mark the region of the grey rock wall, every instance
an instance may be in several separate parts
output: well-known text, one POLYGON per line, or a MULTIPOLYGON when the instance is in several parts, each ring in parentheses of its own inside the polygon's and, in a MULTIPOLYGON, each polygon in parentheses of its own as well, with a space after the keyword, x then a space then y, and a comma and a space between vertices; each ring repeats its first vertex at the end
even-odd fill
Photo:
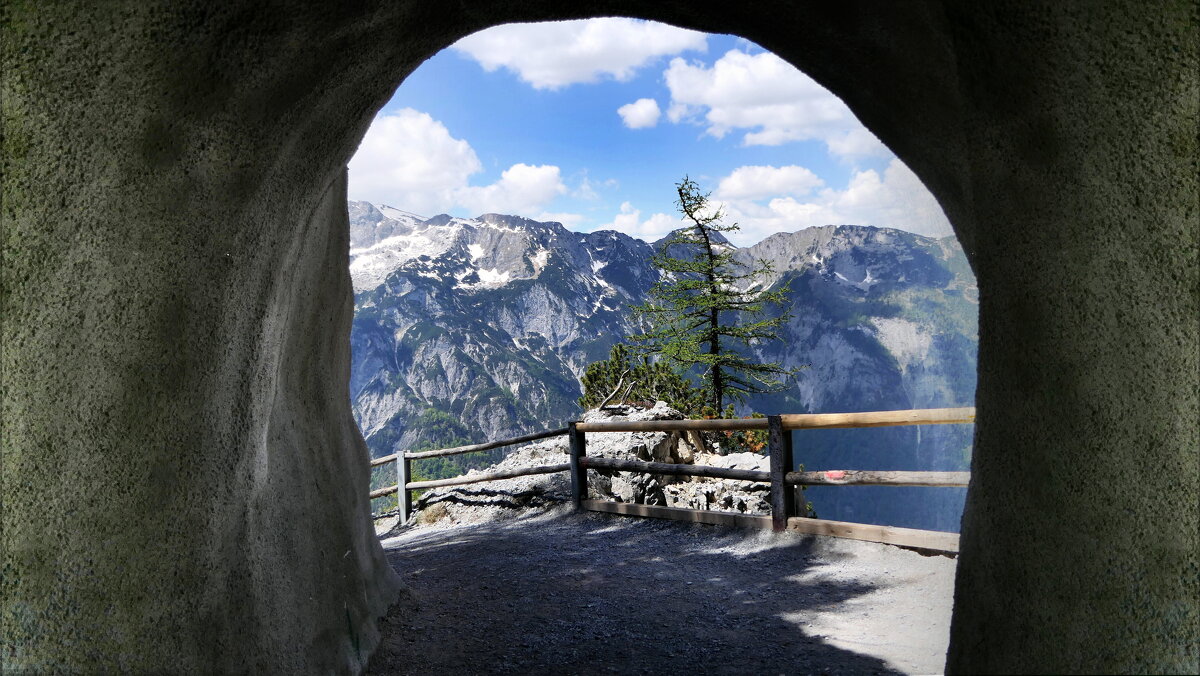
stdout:
POLYGON ((421 60, 473 30, 508 21, 619 14, 746 36, 785 58, 836 92, 939 198, 972 262, 980 287, 980 359, 974 477, 965 512, 948 670, 955 672, 1196 672, 1198 665, 1198 403, 1197 134, 1200 67, 1194 2, 800 3, 770 0, 748 4, 607 0, 571 5, 552 1, 362 3, 131 1, 4 4, 3 64, 3 642, 5 670, 352 672, 372 643, 369 618, 391 598, 393 583, 367 533, 365 451, 351 427, 344 360, 335 352, 349 332, 344 230, 320 209, 374 112, 421 60))

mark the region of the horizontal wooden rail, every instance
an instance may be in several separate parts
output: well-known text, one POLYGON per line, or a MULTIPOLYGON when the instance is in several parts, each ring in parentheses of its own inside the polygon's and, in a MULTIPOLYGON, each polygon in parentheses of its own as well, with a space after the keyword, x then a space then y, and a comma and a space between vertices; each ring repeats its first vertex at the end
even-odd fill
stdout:
POLYGON ((770 472, 699 465, 648 462, 609 458, 582 456, 580 461, 584 468, 626 471, 676 476, 689 476, 764 482, 770 482, 770 472))
POLYGON ((767 420, 763 418, 749 418, 745 419, 664 420, 640 421, 582 422, 576 424, 577 429, 582 432, 602 432, 711 431, 758 429, 767 429, 767 420))
POLYGON ((376 458, 371 460, 370 467, 374 467, 388 463, 397 460, 398 454, 394 454, 396 453, 376 458))
POLYGON ((448 456, 490 450, 501 447, 568 434, 568 427, 552 430, 509 439, 445 449, 415 452, 405 452, 404 457, 408 459, 417 459, 448 456))
POLYGON ((661 518, 686 522, 747 528, 757 528, 770 529, 772 525, 771 516, 748 515, 740 513, 690 509, 648 505, 635 503, 622 503, 603 500, 588 499, 582 501, 582 506, 587 510, 606 513, 654 518, 661 518))
POLYGON ((807 518, 794 517, 787 519, 787 530, 809 534, 830 536, 895 545, 905 547, 955 553, 959 552, 959 534, 951 532, 935 531, 807 518))
POLYGON ((975 419, 975 407, 970 407, 957 408, 925 409, 849 413, 799 414, 786 414, 781 416, 783 427, 789 430, 813 429, 848 428, 933 424, 956 424, 973 423, 975 419))
POLYGON ((970 472, 928 471, 874 471, 837 470, 829 471, 788 472, 785 477, 785 483, 792 485, 877 485, 900 486, 967 486, 970 479, 970 472))
MULTIPOLYGON (((809 534, 839 537, 957 554, 959 546, 959 535, 955 533, 853 523, 811 518, 792 517, 787 519, 787 530, 809 534)), ((591 499, 582 501, 583 508, 592 511, 616 514, 739 527, 768 529, 774 527, 771 516, 748 515, 737 513, 690 509, 630 503, 620 503, 591 499)))
MULTIPOLYGON (((934 424, 956 424, 973 423, 975 418, 975 407, 844 413, 800 414, 786 414, 780 416, 784 430, 847 428, 934 424)), ((576 428, 584 432, 712 431, 768 429, 767 418, 744 418, 738 419, 677 420, 590 422, 577 423, 576 428)))
POLYGON ((372 491, 369 495, 370 500, 386 496, 387 495, 398 492, 398 485, 393 485, 372 491))
POLYGON ((520 468, 470 475, 465 475, 445 479, 410 482, 406 484, 406 490, 416 490, 461 485, 499 480, 531 475, 554 473, 571 469, 568 463, 533 467, 520 468))
MULTIPOLYGON (((880 485, 903 486, 967 486, 970 479, 970 472, 833 470, 816 472, 788 472, 785 477, 785 483, 792 485, 880 485)), ((767 471, 727 468, 698 465, 663 463, 585 456, 580 461, 585 468, 624 471, 675 476, 689 476, 763 482, 769 482, 771 474, 767 471)))

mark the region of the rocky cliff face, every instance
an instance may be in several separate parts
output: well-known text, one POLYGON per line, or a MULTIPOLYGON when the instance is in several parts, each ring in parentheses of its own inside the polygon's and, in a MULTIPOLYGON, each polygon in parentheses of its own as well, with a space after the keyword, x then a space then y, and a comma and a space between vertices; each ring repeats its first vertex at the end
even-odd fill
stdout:
POLYGON ((352 274, 357 288, 351 390, 356 414, 373 453, 382 454, 397 445, 438 444, 512 436, 577 418, 578 376, 589 362, 606 357, 612 343, 633 331, 628 306, 641 300, 658 275, 646 262, 649 245, 616 232, 574 233, 557 223, 540 223, 516 217, 490 214, 468 220, 442 216, 426 219, 352 202, 352 274))
MULTIPOLYGON (((356 294, 351 391, 355 413, 374 455, 388 454, 395 447, 441 446, 518 435, 578 418, 579 376, 588 363, 604 358, 613 343, 638 330, 629 308, 642 301, 660 273, 648 262, 654 246, 615 232, 576 233, 558 224, 490 214, 475 219, 425 218, 387 207, 351 202, 351 268, 356 294)), ((766 258, 776 269, 766 285, 788 284, 791 314, 775 343, 752 346, 762 358, 802 368, 786 392, 753 398, 746 408, 765 413, 850 411, 972 405, 975 385, 977 289, 961 249, 953 239, 937 240, 886 228, 843 225, 776 234, 737 253, 745 262, 766 258)), ((802 432, 796 435, 797 460, 810 469, 965 469, 970 455, 970 426, 802 432)), ((964 492, 958 489, 837 487, 811 490, 811 499, 821 517, 956 530, 964 492)))

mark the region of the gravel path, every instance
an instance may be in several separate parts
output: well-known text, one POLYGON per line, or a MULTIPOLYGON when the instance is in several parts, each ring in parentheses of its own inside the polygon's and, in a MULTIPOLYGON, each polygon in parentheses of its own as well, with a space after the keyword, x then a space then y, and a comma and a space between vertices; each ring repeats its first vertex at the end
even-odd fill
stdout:
POLYGON ((382 643, 368 668, 372 674, 761 674, 941 673, 947 643, 955 561, 880 544, 590 513, 580 515, 558 508, 512 520, 448 527, 401 528, 383 542, 390 560, 412 590, 381 623, 382 643))

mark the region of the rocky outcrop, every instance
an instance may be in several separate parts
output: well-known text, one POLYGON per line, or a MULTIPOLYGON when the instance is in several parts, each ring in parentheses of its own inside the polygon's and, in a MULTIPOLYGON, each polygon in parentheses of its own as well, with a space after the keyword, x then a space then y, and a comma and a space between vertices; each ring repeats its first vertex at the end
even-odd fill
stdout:
MULTIPOLYGON (((540 510, 565 504, 571 499, 568 473, 560 472, 428 491, 416 501, 413 522, 419 525, 470 523, 528 516, 530 510, 540 510)), ((770 514, 769 484, 696 477, 674 477, 627 472, 589 470, 589 498, 622 502, 756 514, 770 514)), ((657 432, 611 432, 588 434, 587 449, 588 456, 681 464, 707 465, 769 471, 768 457, 746 452, 721 455, 719 442, 699 435, 657 432)), ((565 463, 569 451, 565 436, 524 446, 490 468, 468 471, 468 475, 491 471, 565 463)), ((661 401, 652 408, 627 407, 623 409, 586 412, 583 419, 588 422, 626 420, 672 420, 684 417, 661 401)))

